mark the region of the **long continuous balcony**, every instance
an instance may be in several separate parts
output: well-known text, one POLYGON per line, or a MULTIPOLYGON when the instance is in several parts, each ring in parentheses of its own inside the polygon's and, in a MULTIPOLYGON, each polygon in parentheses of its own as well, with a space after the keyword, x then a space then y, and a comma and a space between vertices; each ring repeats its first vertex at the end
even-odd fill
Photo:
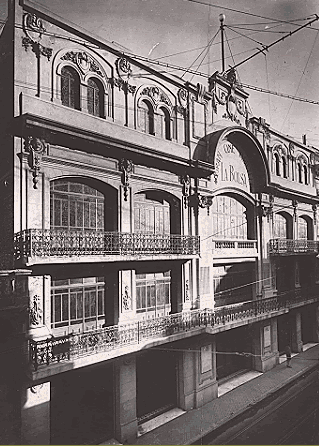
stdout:
POLYGON ((283 255, 306 254, 318 254, 318 241, 309 240, 303 239, 298 240, 286 239, 272 239, 269 243, 269 253, 273 255, 283 255))
POLYGON ((110 354, 124 350, 124 354, 142 347, 153 340, 160 342, 174 335, 189 333, 198 334, 199 328, 204 332, 215 333, 223 329, 231 328, 233 326, 273 316, 276 312, 319 300, 319 287, 314 287, 301 291, 291 291, 276 297, 251 301, 238 304, 219 307, 214 309, 194 310, 149 320, 136 322, 119 326, 113 326, 40 341, 30 340, 30 362, 34 371, 59 363, 66 363, 93 355, 106 353, 110 354))
POLYGON ((253 259, 257 257, 257 240, 213 240, 213 255, 215 259, 234 258, 251 258, 253 259))
POLYGON ((58 261, 62 259, 67 260, 71 257, 78 259, 80 257, 89 257, 88 261, 94 259, 96 261, 107 260, 112 261, 125 259, 126 257, 135 258, 155 256, 157 258, 169 258, 176 255, 178 258, 198 256, 200 251, 199 236, 183 235, 172 235, 110 232, 96 231, 29 229, 15 234, 15 258, 29 264, 40 263, 44 261, 52 259, 58 261))

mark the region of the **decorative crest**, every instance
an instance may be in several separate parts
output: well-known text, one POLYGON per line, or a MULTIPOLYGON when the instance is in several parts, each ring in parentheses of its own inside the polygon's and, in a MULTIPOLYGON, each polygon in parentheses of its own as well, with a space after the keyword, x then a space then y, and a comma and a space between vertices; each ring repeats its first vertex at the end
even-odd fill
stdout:
POLYGON ((25 140, 24 147, 25 151, 29 153, 29 157, 28 162, 33 175, 33 180, 34 186, 33 184, 34 189, 38 189, 38 178, 40 171, 40 166, 43 154, 47 154, 48 144, 42 139, 31 136, 28 136, 25 140))
POLYGON ((130 175, 133 171, 133 164, 131 160, 125 159, 124 158, 120 160, 119 165, 119 169, 122 173, 122 184, 124 188, 124 201, 127 201, 128 197, 129 182, 130 176, 130 175))
POLYGON ((22 46, 27 50, 30 46, 36 55, 38 59, 41 55, 45 56, 49 61, 52 55, 52 49, 47 47, 43 46, 40 42, 45 31, 42 20, 34 14, 26 13, 23 18, 23 29, 26 36, 22 37, 22 46))
POLYGON ((69 51, 64 54, 61 58, 61 60, 65 60, 70 61, 76 65, 80 70, 83 74, 87 74, 88 72, 92 72, 101 77, 105 78, 106 76, 103 70, 99 64, 88 54, 84 51, 80 52, 69 51))

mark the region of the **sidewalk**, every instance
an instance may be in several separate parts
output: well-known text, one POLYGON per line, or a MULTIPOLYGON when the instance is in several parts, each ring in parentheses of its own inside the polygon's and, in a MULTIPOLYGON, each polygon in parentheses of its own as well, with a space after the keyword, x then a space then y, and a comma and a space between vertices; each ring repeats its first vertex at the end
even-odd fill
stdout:
POLYGON ((271 370, 245 383, 214 400, 201 408, 192 410, 183 414, 167 423, 140 437, 136 440, 135 444, 144 445, 156 444, 167 445, 183 445, 190 444, 198 440, 204 435, 216 429, 252 406, 278 390, 286 384, 291 383, 308 370, 317 365, 319 366, 319 344, 306 351, 296 355, 292 359, 291 364, 292 368, 286 368, 286 361, 280 364, 271 370))

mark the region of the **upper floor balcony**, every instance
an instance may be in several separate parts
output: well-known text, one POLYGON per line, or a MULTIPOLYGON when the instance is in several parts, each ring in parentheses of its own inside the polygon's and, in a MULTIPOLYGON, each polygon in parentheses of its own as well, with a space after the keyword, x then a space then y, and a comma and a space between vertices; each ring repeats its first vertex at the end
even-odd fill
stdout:
POLYGON ((303 239, 296 240, 288 239, 272 239, 269 243, 269 253, 273 255, 283 255, 310 254, 318 254, 318 241, 303 239))
POLYGON ((27 229, 16 234, 14 239, 15 251, 15 259, 27 265, 48 263, 89 262, 109 262, 133 260, 157 260, 186 259, 198 257, 200 252, 200 245, 199 236, 173 234, 169 235, 161 234, 110 232, 96 231, 33 229, 27 229))
POLYGON ((214 260, 219 261, 223 261, 224 258, 228 260, 233 259, 243 259, 244 261, 255 260, 257 256, 257 240, 213 240, 213 252, 214 260))
POLYGON ((29 346, 29 359, 32 370, 33 380, 74 368, 77 368, 123 355, 149 347, 204 333, 213 334, 245 324, 254 322, 269 318, 287 311, 291 308, 319 301, 319 286, 309 288, 289 291, 279 296, 263 299, 259 299, 220 307, 213 309, 194 310, 127 324, 106 327, 79 333, 75 333, 59 337, 54 337, 39 341, 31 340, 29 346))

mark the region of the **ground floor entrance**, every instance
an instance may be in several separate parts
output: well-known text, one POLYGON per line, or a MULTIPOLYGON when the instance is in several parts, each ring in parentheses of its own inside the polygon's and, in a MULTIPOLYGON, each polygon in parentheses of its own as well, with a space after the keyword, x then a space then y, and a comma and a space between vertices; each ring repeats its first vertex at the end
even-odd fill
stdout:
POLYGON ((136 365, 137 387, 137 412, 138 422, 142 423, 176 406, 177 400, 176 353, 163 350, 154 350, 142 354, 137 357, 136 365))
POLYGON ((114 410, 113 405, 113 370, 112 365, 105 366, 100 364, 99 366, 89 367, 64 373, 54 378, 51 385, 51 444, 98 444, 114 436, 113 419, 114 410))
POLYGON ((285 351, 287 345, 291 346, 291 321, 289 313, 287 313, 278 317, 278 348, 279 354, 283 354, 285 351))
POLYGON ((216 335, 216 364, 217 380, 225 378, 241 370, 252 368, 252 359, 251 355, 245 355, 242 353, 251 353, 252 345, 252 341, 249 327, 245 326, 223 332, 216 335))

